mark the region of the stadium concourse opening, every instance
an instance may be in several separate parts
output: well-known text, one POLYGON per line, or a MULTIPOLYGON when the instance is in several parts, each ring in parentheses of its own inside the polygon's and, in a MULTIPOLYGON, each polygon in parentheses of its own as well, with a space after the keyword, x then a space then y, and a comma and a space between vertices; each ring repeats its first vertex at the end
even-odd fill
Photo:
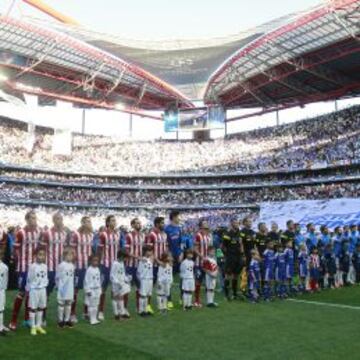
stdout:
POLYGON ((173 1, 171 8, 159 0, 148 2, 137 0, 125 4, 112 0, 101 3, 84 1, 64 2, 32 0, 8 0, 0 9, 0 359, 66 359, 100 358, 141 360, 214 359, 357 359, 360 352, 356 317, 360 308, 360 0, 340 0, 288 2, 254 0, 245 6, 239 2, 173 1), (144 31, 136 41, 135 31, 144 31))

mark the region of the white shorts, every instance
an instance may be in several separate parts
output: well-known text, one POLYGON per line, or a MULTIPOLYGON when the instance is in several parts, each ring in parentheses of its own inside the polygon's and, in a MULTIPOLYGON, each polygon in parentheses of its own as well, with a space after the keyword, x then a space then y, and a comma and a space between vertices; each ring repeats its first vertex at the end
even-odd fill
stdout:
POLYGON ((207 290, 215 290, 216 286, 216 277, 213 277, 207 274, 206 273, 205 281, 205 285, 207 290))
POLYGON ((183 279, 182 282, 182 289, 183 291, 187 291, 191 292, 195 291, 195 279, 183 279))
POLYGON ((69 301, 73 302, 74 300, 74 286, 70 286, 72 287, 62 289, 58 289, 57 294, 57 298, 58 302, 69 301))
POLYGON ((112 290, 113 296, 117 297, 118 296, 123 296, 129 293, 130 293, 131 289, 129 284, 128 283, 124 283, 120 285, 116 284, 117 285, 112 285, 112 290))
POLYGON ((47 295, 46 288, 43 288, 39 289, 30 289, 29 294, 29 308, 34 310, 37 309, 45 309, 47 306, 47 295))
POLYGON ((91 295, 90 296, 86 294, 85 295, 85 304, 90 307, 98 307, 100 302, 100 297, 102 292, 101 288, 97 289, 94 289, 90 291, 91 295))
POLYGON ((146 297, 147 296, 151 296, 153 291, 153 280, 151 279, 142 279, 144 280, 140 280, 140 287, 139 292, 140 296, 146 297))
POLYGON ((3 312, 5 308, 6 298, 6 294, 5 290, 0 290, 0 312, 3 312))
POLYGON ((158 282, 157 285, 157 295, 162 296, 166 296, 166 297, 170 296, 171 290, 171 286, 172 284, 168 282, 158 282))

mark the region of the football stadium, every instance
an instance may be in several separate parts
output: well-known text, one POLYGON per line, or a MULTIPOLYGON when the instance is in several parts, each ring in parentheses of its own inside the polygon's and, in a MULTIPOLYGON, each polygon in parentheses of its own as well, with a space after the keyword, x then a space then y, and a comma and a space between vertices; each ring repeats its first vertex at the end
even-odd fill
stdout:
POLYGON ((236 360, 267 360, 360 359, 360 345, 357 335, 360 313, 360 0, 312 0, 194 1, 134 0, 130 2, 115 1, 1 0, 0 5, 0 359, 27 359, 236 360))

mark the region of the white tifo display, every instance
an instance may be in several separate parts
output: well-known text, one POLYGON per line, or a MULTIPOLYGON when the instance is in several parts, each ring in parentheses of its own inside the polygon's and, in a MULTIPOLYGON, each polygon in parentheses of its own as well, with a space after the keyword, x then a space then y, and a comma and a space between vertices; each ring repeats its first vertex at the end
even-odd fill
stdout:
POLYGON ((71 155, 72 149, 72 134, 70 130, 71 129, 55 129, 54 135, 53 139, 52 150, 53 155, 62 155, 67 156, 71 155))
POLYGON ((260 204, 260 216, 259 221, 264 222, 270 226, 272 221, 276 220, 280 228, 286 228, 286 221, 290 219, 303 226, 309 223, 313 223, 316 225, 327 225, 330 229, 334 229, 337 226, 341 226, 355 224, 360 224, 360 198, 339 198, 341 199, 318 200, 300 200, 280 202, 268 202, 260 204))

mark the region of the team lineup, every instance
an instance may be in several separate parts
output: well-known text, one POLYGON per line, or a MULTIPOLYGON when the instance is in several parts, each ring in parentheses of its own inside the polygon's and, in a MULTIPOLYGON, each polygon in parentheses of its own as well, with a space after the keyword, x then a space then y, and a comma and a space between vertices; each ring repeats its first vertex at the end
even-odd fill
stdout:
POLYGON ((206 307, 216 308, 215 292, 219 282, 228 301, 247 298, 254 304, 261 299, 268 302, 277 297, 281 299, 300 293, 344 286, 360 281, 360 259, 359 226, 354 225, 335 228, 332 234, 326 226, 321 226, 319 235, 313 224, 308 224, 306 233, 302 234, 300 226, 289 219, 286 231, 280 232, 275 222, 269 232, 265 223, 258 223, 258 233, 252 229, 252 220, 247 217, 240 223, 238 219, 232 219, 228 227, 213 235, 206 220, 200 220, 198 230, 190 242, 183 239, 179 211, 172 211, 169 216, 169 222, 166 226, 164 217, 156 217, 151 230, 146 235, 138 218, 131 219, 131 230, 122 237, 118 229, 115 215, 106 216, 104 229, 99 233, 99 241, 95 242, 91 218, 84 215, 79 229, 72 232, 64 226, 62 213, 56 212, 53 216, 53 227, 43 231, 37 224, 36 211, 28 211, 25 216, 26 225, 17 232, 14 244, 16 267, 19 291, 14 301, 9 327, 4 326, 4 315, 8 277, 8 268, 1 260, 4 256, 5 246, 0 247, 0 334, 5 336, 8 331, 17 329, 19 315, 23 302, 25 306, 25 322, 29 326, 31 335, 46 334, 46 310, 49 297, 56 288, 57 304, 57 320, 59 328, 72 327, 79 321, 78 297, 82 289, 84 299, 83 318, 92 325, 98 325, 104 318, 107 288, 111 286, 111 300, 113 315, 116 320, 125 320, 131 317, 128 309, 129 295, 135 288, 136 309, 140 317, 146 317, 154 314, 152 296, 156 294, 157 308, 162 315, 173 309, 172 292, 174 277, 179 275, 180 299, 184 311, 202 307, 201 288, 204 284, 206 307))

